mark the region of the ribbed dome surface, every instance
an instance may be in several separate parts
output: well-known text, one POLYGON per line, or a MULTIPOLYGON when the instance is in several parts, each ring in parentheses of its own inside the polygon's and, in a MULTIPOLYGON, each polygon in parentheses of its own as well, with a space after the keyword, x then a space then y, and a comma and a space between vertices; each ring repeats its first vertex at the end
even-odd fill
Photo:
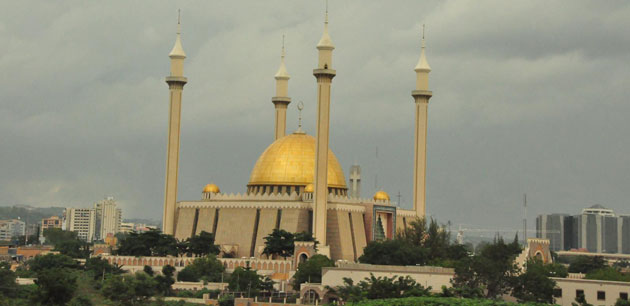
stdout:
MULTIPOLYGON (((315 138, 304 133, 293 133, 277 140, 268 147, 262 154, 257 161, 250 176, 250 180, 248 185, 276 185, 305 186, 313 183, 314 179, 315 155, 315 138)), ((327 175, 328 187, 347 189, 343 171, 335 155, 329 149, 328 158, 328 168, 327 175)))

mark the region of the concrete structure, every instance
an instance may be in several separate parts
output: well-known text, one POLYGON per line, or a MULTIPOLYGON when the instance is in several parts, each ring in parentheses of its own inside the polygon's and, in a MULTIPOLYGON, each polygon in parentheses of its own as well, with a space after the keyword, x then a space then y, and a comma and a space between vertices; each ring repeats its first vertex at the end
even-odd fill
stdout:
POLYGON ((183 76, 184 62, 186 55, 183 49, 181 41, 181 23, 178 16, 177 34, 175 43, 169 55, 171 62, 171 67, 170 76, 166 77, 166 81, 169 87, 170 95, 169 122, 167 152, 165 195, 163 222, 162 231, 167 234, 174 234, 175 230, 174 223, 177 197, 178 169, 180 138, 181 107, 183 87, 187 83, 187 79, 183 76))
POLYGON ((73 231, 77 233, 78 237, 79 238, 87 242, 92 242, 95 236, 96 224, 96 211, 92 208, 66 208, 64 213, 65 219, 65 229, 69 231, 73 231))
POLYGON ((331 90, 332 79, 336 76, 336 71, 332 69, 332 53, 334 46, 328 32, 328 12, 326 12, 323 35, 317 45, 318 55, 318 63, 317 68, 312 71, 317 80, 317 119, 315 167, 315 175, 313 201, 314 205, 313 211, 313 223, 312 225, 314 236, 324 247, 328 246, 326 233, 327 227, 327 222, 328 182, 327 178, 328 172, 329 138, 329 129, 331 90))
POLYGON ((327 287, 335 287, 344 285, 343 278, 350 278, 356 284, 374 275, 376 277, 388 277, 388 278, 409 276, 415 281, 425 287, 431 287, 431 292, 436 293, 441 292, 443 286, 448 287, 452 286, 451 281, 455 274, 454 269, 448 268, 425 266, 394 266, 361 264, 351 263, 340 261, 336 263, 336 267, 326 267, 322 268, 322 279, 321 283, 303 283, 300 289, 300 300, 314 304, 316 300, 320 304, 329 303, 339 299, 328 292, 327 287))
POLYGON ((588 303, 595 305, 614 305, 619 298, 627 300, 630 293, 630 283, 622 282, 594 280, 570 278, 552 278, 556 283, 557 288, 555 291, 555 303, 564 306, 571 306, 575 299, 579 295, 583 295, 588 303))
POLYGON ((18 219, 12 219, 10 220, 0 220, 0 240, 4 240, 7 241, 20 236, 24 236, 26 232, 26 223, 18 219))
POLYGON ((416 71, 416 89, 411 92, 415 103, 415 132, 414 167, 413 204, 413 209, 418 217, 424 217, 426 213, 426 154, 427 136, 428 104, 429 100, 432 96, 432 92, 428 88, 429 74, 431 69, 426 59, 425 49, 424 28, 423 30, 422 45, 420 58, 414 70, 416 71))
POLYGON ((43 218, 41 222, 41 233, 43 234, 44 231, 48 229, 55 228, 61 229, 63 226, 63 220, 57 216, 52 216, 49 218, 43 218))
MULTIPOLYGON (((179 36, 171 54, 172 76, 168 79, 171 86, 171 106, 164 215, 164 231, 182 240, 204 231, 215 234, 215 244, 220 246, 222 254, 236 257, 259 258, 264 247, 264 238, 275 229, 281 229, 291 232, 312 232, 319 243, 318 252, 334 259, 356 261, 369 241, 393 238, 397 230, 405 226, 414 218, 424 215, 424 200, 416 211, 400 209, 391 203, 388 193, 381 190, 371 198, 359 198, 360 171, 351 173, 354 194, 349 196, 343 169, 329 147, 331 88, 331 83, 337 71, 333 70, 332 53, 335 48, 328 32, 328 14, 326 13, 323 33, 317 45, 318 63, 313 72, 316 79, 317 93, 317 123, 316 138, 309 135, 299 127, 295 132, 282 136, 286 127, 284 107, 289 105, 288 90, 289 75, 284 64, 284 51, 281 57, 281 64, 276 76, 276 95, 272 100, 276 106, 275 121, 275 141, 268 146, 260 156, 253 167, 245 194, 223 194, 218 185, 210 183, 203 188, 200 200, 175 202, 177 183, 177 165, 179 122, 181 107, 181 90, 185 82, 182 71, 184 57, 179 36)), ((417 109, 426 109, 428 68, 423 48, 418 74, 417 109)), ((422 179, 414 183, 424 193, 424 173, 422 179)), ((426 113, 417 120, 426 120, 426 113)), ((426 136, 426 123, 422 134, 426 136)), ((420 166, 424 172, 424 161, 420 166)))
POLYGON ((285 58, 284 35, 283 40, 281 56, 281 64, 275 76, 276 84, 276 93, 272 100, 275 107, 275 141, 285 136, 286 132, 286 114, 287 108, 291 101, 291 99, 288 95, 288 82, 290 78, 285 65, 285 58))
POLYGON ((360 198, 361 196, 361 170, 360 166, 355 164, 351 166, 350 171, 350 179, 349 177, 350 185, 350 197, 353 198, 360 198))
POLYGON ((539 215, 536 220, 537 232, 537 237, 551 240, 551 249, 555 251, 570 250, 575 249, 598 253, 621 253, 630 254, 630 216, 617 216, 612 210, 599 205, 594 205, 590 207, 583 209, 581 214, 572 216, 561 214, 539 215))
POLYGON ((122 220, 122 214, 121 209, 117 207, 117 204, 113 197, 108 197, 103 200, 95 204, 94 207, 96 216, 95 240, 104 240, 109 234, 114 235, 120 231, 120 227, 122 220))
POLYGON ((135 231, 135 223, 121 222, 119 229, 119 232, 124 233, 129 233, 135 231))

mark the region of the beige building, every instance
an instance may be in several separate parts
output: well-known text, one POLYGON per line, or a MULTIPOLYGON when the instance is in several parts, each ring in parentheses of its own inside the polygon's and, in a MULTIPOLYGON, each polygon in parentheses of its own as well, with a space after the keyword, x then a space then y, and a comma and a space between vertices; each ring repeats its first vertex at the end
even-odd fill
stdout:
POLYGON ((57 228, 61 229, 63 225, 63 221, 57 216, 52 216, 49 218, 43 218, 41 222, 41 232, 42 234, 45 230, 53 228, 57 228))
POLYGON ((556 289, 554 295, 555 303, 564 306, 571 306, 575 299, 579 295, 583 295, 588 303, 595 305, 614 305, 618 299, 628 300, 630 292, 630 283, 626 282, 592 280, 568 277, 570 278, 552 278, 556 283, 556 289))
POLYGON ((94 209, 90 208, 66 208, 64 213, 65 219, 65 230, 72 231, 76 232, 79 238, 87 242, 91 242, 95 236, 96 220, 96 213, 94 209))
POLYGON ((320 243, 318 250, 336 260, 340 259, 354 261, 361 255, 364 247, 370 240, 392 238, 397 229, 405 227, 413 218, 425 216, 425 184, 427 116, 428 101, 432 94, 428 89, 428 75, 431 70, 426 59, 424 39, 423 39, 420 59, 416 67, 416 88, 411 92, 415 102, 415 159, 408 164, 414 165, 414 210, 401 209, 392 204, 386 191, 378 191, 372 198, 359 198, 359 172, 357 167, 351 175, 352 189, 349 193, 342 167, 329 146, 329 134, 336 131, 329 125, 332 83, 336 72, 333 68, 333 52, 335 48, 328 30, 328 13, 326 13, 323 33, 317 45, 318 61, 313 73, 316 79, 317 107, 317 127, 315 138, 302 130, 301 125, 295 132, 286 134, 286 110, 291 102, 288 89, 290 77, 284 60, 286 56, 283 45, 280 61, 280 67, 275 75, 275 96, 271 98, 275 111, 273 129, 268 130, 275 140, 262 153, 254 165, 244 193, 224 194, 216 184, 208 184, 202 189, 201 199, 177 201, 177 186, 180 126, 183 88, 187 81, 184 75, 184 62, 186 55, 183 49, 179 20, 176 42, 169 55, 171 59, 171 73, 166 79, 170 93, 169 121, 163 226, 163 231, 181 240, 204 231, 215 233, 215 241, 223 251, 237 257, 260 257, 264 246, 264 238, 276 228, 292 232, 311 231, 320 243))

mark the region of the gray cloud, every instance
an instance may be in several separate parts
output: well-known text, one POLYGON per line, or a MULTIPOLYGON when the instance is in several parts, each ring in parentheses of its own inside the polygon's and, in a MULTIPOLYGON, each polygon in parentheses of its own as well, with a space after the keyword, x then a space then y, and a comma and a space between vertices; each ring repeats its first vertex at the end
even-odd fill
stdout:
MULTIPOLYGON (((434 92, 429 111, 428 210, 441 221, 502 228, 519 227, 521 196, 528 192, 531 217, 542 212, 575 212, 596 202, 628 214, 627 202, 630 179, 628 82, 630 7, 626 2, 565 2, 445 1, 422 3, 415 1, 379 2, 331 1, 330 32, 335 45, 334 64, 338 74, 333 83, 331 146, 346 171, 355 160, 364 170, 364 197, 374 193, 375 181, 392 195, 401 192, 403 206, 410 207, 413 146, 412 90, 415 82, 413 68, 419 56, 420 24, 427 23, 428 58, 433 70, 429 84, 434 92)), ((0 204, 87 206, 108 194, 119 198, 126 216, 160 218, 162 210, 168 102, 164 77, 168 72, 168 53, 174 40, 176 8, 183 8, 183 43, 187 54, 185 73, 190 80, 184 92, 179 199, 199 199, 201 187, 212 180, 226 192, 243 192, 256 158, 273 139, 273 75, 278 67, 281 36, 287 34, 287 67, 292 77, 289 91, 294 101, 304 100, 304 129, 314 135, 315 83, 312 70, 316 62, 315 46, 321 34, 323 3, 283 1, 219 2, 65 2, 47 3, 4 3, 0 16, 0 116, 2 168, 0 172, 0 204)), ((290 130, 297 128, 297 110, 291 104, 288 120, 290 130)))

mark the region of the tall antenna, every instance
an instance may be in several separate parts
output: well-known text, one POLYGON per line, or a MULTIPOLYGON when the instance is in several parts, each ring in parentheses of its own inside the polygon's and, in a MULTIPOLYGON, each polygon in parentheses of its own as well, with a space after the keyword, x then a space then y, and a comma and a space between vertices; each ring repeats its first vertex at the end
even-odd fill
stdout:
POLYGON ((526 192, 523 197, 523 238, 524 244, 527 244, 527 199, 526 192))
POLYGON ((378 191, 378 174, 379 170, 378 155, 378 147, 377 145, 375 149, 376 167, 375 180, 375 184, 374 189, 378 191))
POLYGON ((397 206, 401 206, 401 193, 402 192, 398 191, 397 195, 398 203, 397 201, 397 206))

